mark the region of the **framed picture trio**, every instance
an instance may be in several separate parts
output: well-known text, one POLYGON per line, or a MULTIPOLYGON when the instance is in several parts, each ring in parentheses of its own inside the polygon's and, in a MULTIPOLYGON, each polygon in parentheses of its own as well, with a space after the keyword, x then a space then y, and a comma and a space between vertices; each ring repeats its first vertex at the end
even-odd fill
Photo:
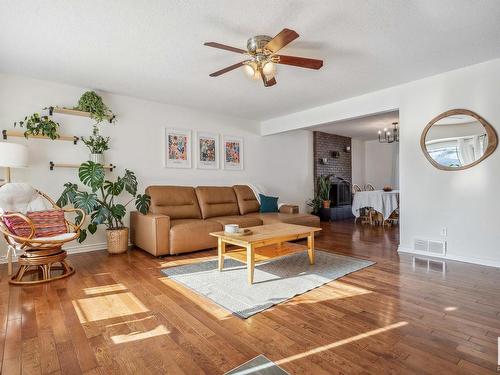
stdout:
POLYGON ((201 169, 218 169, 221 167, 226 170, 243 170, 243 138, 238 136, 220 135, 216 133, 197 131, 194 136, 194 143, 191 130, 170 128, 165 128, 163 141, 164 145, 164 166, 170 168, 192 168, 192 155, 194 155, 196 168, 201 169), (191 151, 192 143, 194 146, 194 152, 191 151))

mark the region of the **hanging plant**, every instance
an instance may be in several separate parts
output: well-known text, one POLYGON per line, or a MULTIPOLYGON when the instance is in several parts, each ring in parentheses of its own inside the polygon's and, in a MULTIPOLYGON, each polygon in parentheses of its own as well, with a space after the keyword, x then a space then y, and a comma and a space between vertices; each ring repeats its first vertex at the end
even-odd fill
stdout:
POLYGON ((58 133, 59 124, 53 121, 47 116, 42 116, 41 117, 39 113, 35 113, 30 116, 25 116, 23 121, 14 122, 14 128, 18 125, 22 128, 26 128, 26 131, 24 133, 25 138, 29 138, 29 136, 46 136, 53 140, 54 140, 60 137, 58 133))
POLYGON ((96 92, 92 91, 87 91, 79 98, 78 106, 74 108, 78 110, 88 112, 91 114, 91 118, 95 119, 98 124, 109 117, 111 122, 114 122, 115 118, 113 113, 104 103, 102 99, 96 92))

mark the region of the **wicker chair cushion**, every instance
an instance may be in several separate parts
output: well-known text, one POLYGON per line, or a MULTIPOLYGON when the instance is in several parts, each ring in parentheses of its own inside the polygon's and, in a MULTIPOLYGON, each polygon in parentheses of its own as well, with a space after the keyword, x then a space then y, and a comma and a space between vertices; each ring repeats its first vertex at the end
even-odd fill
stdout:
MULTIPOLYGON (((32 222, 35 229, 35 233, 34 237, 49 237, 54 236, 68 232, 64 216, 64 212, 61 210, 48 210, 44 211, 28 212, 26 215, 32 222)), ((14 235, 27 238, 31 234, 31 229, 28 223, 20 217, 4 217, 4 223, 14 235)))

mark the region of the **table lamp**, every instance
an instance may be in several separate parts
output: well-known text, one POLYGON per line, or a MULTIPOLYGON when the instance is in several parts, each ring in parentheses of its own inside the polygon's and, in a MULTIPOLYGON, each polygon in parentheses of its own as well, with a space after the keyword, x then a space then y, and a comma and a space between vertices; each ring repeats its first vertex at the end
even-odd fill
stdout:
POLYGON ((10 168, 24 168, 28 166, 28 151, 27 146, 20 144, 4 142, 0 142, 0 167, 6 167, 5 178, 4 183, 10 183, 10 168))

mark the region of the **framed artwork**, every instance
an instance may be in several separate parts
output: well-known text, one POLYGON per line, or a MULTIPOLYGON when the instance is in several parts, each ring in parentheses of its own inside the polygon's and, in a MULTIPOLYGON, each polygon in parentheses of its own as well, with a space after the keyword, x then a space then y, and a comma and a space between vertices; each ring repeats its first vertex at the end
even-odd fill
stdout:
POLYGON ((191 131, 189 130, 174 129, 170 128, 165 128, 165 135, 164 142, 165 146, 164 153, 164 163, 165 167, 178 168, 191 168, 191 131))
POLYGON ((223 136, 223 146, 222 144, 223 152, 223 168, 229 170, 243 170, 243 137, 223 136))
POLYGON ((219 135, 214 133, 197 132, 196 144, 197 168, 202 169, 219 169, 219 135))

